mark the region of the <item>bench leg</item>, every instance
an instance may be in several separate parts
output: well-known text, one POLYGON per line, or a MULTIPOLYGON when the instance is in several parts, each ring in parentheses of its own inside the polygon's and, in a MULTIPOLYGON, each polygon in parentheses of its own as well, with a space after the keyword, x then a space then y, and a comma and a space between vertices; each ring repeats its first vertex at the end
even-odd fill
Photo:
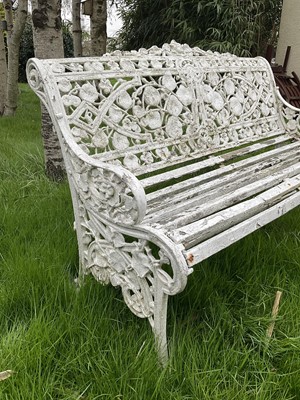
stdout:
POLYGON ((154 295, 154 313, 153 320, 149 322, 151 323, 155 338, 156 346, 160 363, 165 366, 168 360, 167 334, 166 331, 167 319, 167 315, 168 295, 163 292, 162 286, 157 278, 154 287, 155 294, 154 295))

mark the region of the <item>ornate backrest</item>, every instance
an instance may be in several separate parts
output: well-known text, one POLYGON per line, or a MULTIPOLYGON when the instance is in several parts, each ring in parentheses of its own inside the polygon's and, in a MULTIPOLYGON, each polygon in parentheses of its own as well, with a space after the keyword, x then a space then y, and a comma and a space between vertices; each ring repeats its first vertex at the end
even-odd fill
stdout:
POLYGON ((241 58, 228 54, 209 53, 196 48, 192 49, 186 45, 173 44, 161 48, 154 47, 150 49, 123 53, 118 51, 98 58, 86 58, 51 60, 44 60, 39 66, 39 61, 34 59, 28 65, 29 83, 46 103, 56 99, 55 112, 57 117, 63 125, 61 129, 64 135, 72 138, 88 155, 117 164, 121 164, 138 174, 201 156, 224 147, 232 147, 282 132, 281 124, 278 117, 273 77, 267 62, 262 58, 241 58))

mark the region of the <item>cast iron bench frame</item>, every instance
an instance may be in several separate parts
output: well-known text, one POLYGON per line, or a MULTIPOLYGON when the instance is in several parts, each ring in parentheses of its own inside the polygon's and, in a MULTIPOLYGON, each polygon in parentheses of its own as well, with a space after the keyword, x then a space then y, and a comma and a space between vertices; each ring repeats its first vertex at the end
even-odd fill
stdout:
POLYGON ((68 175, 74 210, 80 261, 80 277, 90 272, 99 281, 121 287, 125 302, 135 315, 148 319, 154 332, 161 361, 165 362, 168 356, 166 326, 168 296, 182 291, 195 265, 292 209, 300 204, 300 110, 289 105, 279 94, 269 65, 264 58, 241 58, 228 54, 211 53, 173 42, 164 46, 123 53, 119 51, 96 58, 84 58, 45 60, 31 59, 27 66, 28 82, 47 108, 59 138, 68 175))

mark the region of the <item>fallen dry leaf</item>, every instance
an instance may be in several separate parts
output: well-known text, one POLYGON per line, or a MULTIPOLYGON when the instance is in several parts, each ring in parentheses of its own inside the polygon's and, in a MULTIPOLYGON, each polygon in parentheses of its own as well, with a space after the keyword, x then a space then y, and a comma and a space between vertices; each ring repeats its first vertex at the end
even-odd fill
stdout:
POLYGON ((15 371, 9 370, 5 370, 7 371, 0 372, 0 381, 2 381, 9 378, 14 372, 15 371))

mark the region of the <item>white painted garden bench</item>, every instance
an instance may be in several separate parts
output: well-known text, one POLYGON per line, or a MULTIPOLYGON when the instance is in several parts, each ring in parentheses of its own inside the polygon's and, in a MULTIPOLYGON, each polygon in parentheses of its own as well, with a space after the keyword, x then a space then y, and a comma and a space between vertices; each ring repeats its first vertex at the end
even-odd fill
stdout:
POLYGON ((72 193, 82 275, 90 273, 99 281, 121 287, 125 302, 135 315, 149 320, 154 332, 162 361, 167 359, 166 320, 168 296, 183 291, 193 266, 292 209, 300 204, 300 110, 288 105, 280 96, 276 89, 270 67, 264 58, 241 58, 228 54, 211 53, 173 42, 162 47, 123 53, 117 52, 98 58, 85 58, 46 60, 31 59, 27 65, 28 82, 48 109, 60 140, 72 193))

